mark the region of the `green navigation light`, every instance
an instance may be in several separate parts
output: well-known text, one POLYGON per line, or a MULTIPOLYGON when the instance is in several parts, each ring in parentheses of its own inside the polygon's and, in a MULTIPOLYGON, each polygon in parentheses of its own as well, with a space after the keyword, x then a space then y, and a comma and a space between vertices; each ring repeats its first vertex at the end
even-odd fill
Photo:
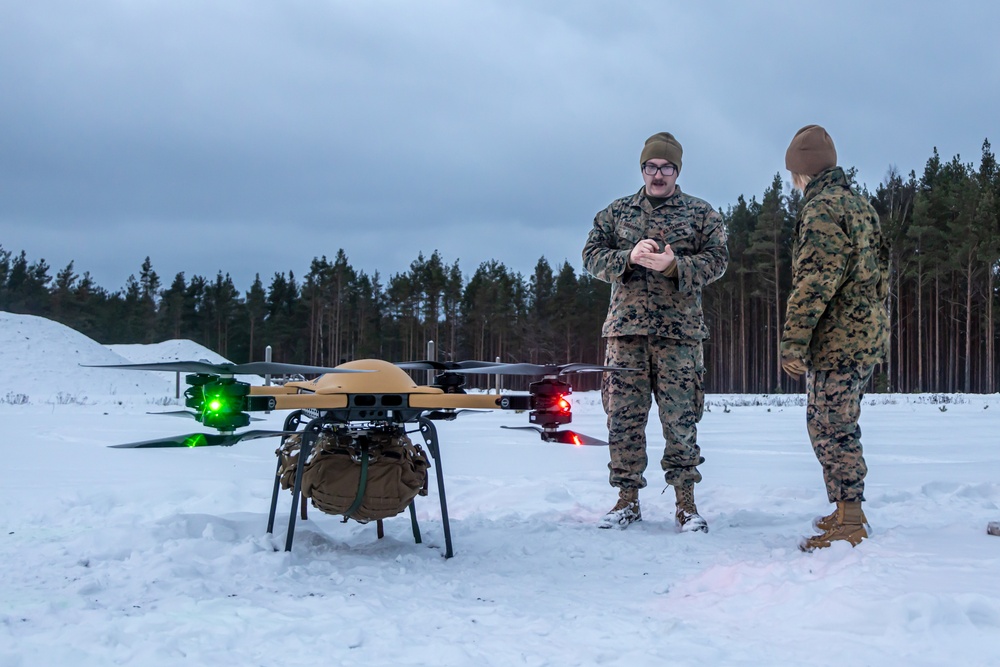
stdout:
MULTIPOLYGON (((247 406, 250 389, 249 384, 237 381, 231 377, 221 377, 208 374, 193 374, 186 377, 189 387, 185 392, 185 405, 197 412, 197 419, 206 426, 223 431, 231 431, 249 425, 250 417, 244 410, 247 406)), ((194 446, 202 444, 197 442, 194 446)))

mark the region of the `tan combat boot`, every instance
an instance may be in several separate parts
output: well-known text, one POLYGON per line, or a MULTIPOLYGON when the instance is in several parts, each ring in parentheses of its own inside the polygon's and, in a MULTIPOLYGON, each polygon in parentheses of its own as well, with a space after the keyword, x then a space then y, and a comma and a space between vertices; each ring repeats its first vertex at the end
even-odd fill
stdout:
POLYGON ((615 506, 602 518, 598 525, 599 528, 606 529, 612 528, 623 529, 634 522, 641 521, 641 514, 638 497, 638 489, 631 489, 619 488, 619 499, 615 506))
MULTIPOLYGON (((836 507, 829 515, 817 517, 813 520, 813 528, 821 532, 825 532, 832 529, 836 526, 836 520, 839 509, 836 507)), ((870 530, 867 519, 863 511, 861 513, 862 522, 868 532, 870 530)))
POLYGON ((694 498, 694 484, 679 486, 675 486, 676 502, 676 510, 675 515, 677 527, 680 532, 689 532, 693 531, 708 532, 707 521, 699 515, 694 498))
POLYGON ((816 549, 829 547, 835 541, 846 541, 855 546, 868 536, 860 501, 837 501, 837 510, 833 519, 833 526, 819 535, 813 536, 802 541, 799 546, 802 551, 810 552, 816 549))

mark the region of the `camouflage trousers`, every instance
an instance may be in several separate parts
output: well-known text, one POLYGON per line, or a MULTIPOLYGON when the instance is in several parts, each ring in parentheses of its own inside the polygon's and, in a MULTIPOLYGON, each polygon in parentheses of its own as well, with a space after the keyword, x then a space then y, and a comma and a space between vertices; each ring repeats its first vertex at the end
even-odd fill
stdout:
POLYGON ((867 471, 861 444, 861 430, 858 424, 864 388, 871 376, 873 367, 850 366, 831 370, 813 371, 807 372, 807 426, 814 451, 821 465, 829 501, 864 501, 864 481, 867 471))
POLYGON ((697 424, 702 418, 704 406, 703 378, 704 374, 703 349, 701 341, 683 341, 653 336, 621 336, 607 338, 606 365, 634 368, 639 370, 604 374, 602 389, 603 406, 608 416, 610 485, 621 488, 642 488, 647 485, 643 474, 647 465, 645 433, 653 397, 657 404, 665 445, 661 465, 667 485, 680 486, 701 482, 701 475, 696 466, 704 462, 697 442, 697 424))

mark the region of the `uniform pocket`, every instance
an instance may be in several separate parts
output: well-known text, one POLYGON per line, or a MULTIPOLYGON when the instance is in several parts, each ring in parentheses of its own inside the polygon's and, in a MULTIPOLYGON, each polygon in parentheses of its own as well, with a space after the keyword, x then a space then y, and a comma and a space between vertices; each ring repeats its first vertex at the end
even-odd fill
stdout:
POLYGON ((697 420, 700 421, 704 414, 705 396, 704 390, 706 369, 704 362, 704 352, 702 344, 697 344, 695 355, 695 371, 694 375, 695 381, 695 388, 694 409, 697 416, 697 420))
POLYGON ((643 238, 642 231, 636 228, 628 227, 623 225, 619 225, 616 230, 618 243, 620 249, 630 249, 636 245, 643 238))
POLYGON ((814 372, 809 392, 809 405, 807 411, 816 418, 833 426, 856 423, 860 416, 860 389, 856 372, 850 371, 827 370, 814 372))
POLYGON ((695 236, 690 229, 682 228, 674 228, 666 230, 660 235, 661 243, 661 251, 662 249, 662 244, 669 244, 674 250, 681 249, 687 251, 694 251, 694 242, 695 236))

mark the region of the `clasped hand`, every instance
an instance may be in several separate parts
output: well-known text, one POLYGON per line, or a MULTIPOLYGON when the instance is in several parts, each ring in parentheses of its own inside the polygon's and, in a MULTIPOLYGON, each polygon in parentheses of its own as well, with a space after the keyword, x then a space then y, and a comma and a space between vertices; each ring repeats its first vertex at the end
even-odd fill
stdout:
POLYGON ((646 268, 661 272, 665 271, 675 260, 675 256, 669 244, 665 244, 663 252, 660 252, 657 242, 651 239, 643 239, 635 245, 630 254, 629 259, 630 263, 635 266, 642 266, 646 268))
POLYGON ((807 371, 807 367, 802 360, 792 357, 783 355, 781 361, 781 365, 786 374, 787 374, 794 379, 798 379, 803 374, 807 371))

